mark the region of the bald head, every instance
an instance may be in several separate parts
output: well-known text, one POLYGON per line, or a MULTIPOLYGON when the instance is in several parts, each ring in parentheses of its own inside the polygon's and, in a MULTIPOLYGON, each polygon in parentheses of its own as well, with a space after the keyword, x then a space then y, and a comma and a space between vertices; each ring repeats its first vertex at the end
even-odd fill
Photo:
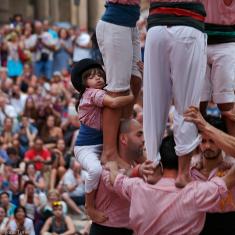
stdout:
POLYGON ((125 134, 130 133, 133 129, 138 128, 142 127, 141 126, 139 122, 137 120, 133 119, 124 119, 126 120, 122 120, 120 124, 120 127, 119 134, 125 134))

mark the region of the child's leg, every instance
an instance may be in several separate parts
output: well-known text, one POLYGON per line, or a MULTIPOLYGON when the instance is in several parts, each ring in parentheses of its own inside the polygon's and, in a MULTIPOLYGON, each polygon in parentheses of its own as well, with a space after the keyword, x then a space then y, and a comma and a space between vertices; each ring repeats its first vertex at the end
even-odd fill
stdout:
POLYGON ((102 223, 107 220, 107 218, 104 213, 101 212, 97 210, 96 211, 95 204, 96 190, 94 190, 89 193, 86 193, 85 204, 86 211, 92 221, 98 223, 102 223))
POLYGON ((99 223, 103 222, 107 219, 105 215, 101 212, 95 209, 95 201, 96 189, 97 189, 102 171, 102 167, 99 158, 101 153, 102 145, 96 145, 94 146, 89 146, 75 147, 74 151, 76 159, 79 161, 82 166, 82 168, 86 170, 87 173, 85 181, 85 188, 86 198, 85 205, 87 213, 90 217, 92 221, 99 223))

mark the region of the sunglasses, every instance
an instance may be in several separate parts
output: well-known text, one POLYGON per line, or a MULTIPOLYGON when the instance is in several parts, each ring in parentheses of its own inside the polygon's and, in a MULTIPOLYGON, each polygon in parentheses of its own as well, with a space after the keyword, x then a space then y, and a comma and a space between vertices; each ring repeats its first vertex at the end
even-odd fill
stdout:
POLYGON ((53 202, 52 205, 54 207, 58 206, 62 206, 62 203, 59 201, 55 201, 57 202, 53 202))

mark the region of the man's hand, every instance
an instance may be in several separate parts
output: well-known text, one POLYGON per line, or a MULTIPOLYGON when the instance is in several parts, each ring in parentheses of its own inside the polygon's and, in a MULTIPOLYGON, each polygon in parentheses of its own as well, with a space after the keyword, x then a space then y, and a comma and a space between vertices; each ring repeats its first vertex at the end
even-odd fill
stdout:
POLYGON ((145 161, 145 162, 140 165, 139 170, 139 175, 145 180, 146 180, 148 175, 150 175, 154 174, 155 167, 152 161, 148 160, 145 161))
POLYGON ((199 131, 204 132, 207 126, 208 125, 209 125, 204 119, 200 112, 198 108, 193 106, 190 106, 184 114, 184 117, 185 121, 192 122, 196 124, 199 130, 199 131))

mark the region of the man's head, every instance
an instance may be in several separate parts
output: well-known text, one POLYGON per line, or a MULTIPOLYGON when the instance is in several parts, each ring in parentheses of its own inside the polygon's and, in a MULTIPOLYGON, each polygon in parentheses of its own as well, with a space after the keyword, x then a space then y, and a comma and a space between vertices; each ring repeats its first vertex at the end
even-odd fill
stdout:
POLYGON ((144 146, 144 139, 142 127, 140 123, 134 119, 130 119, 126 120, 123 120, 120 125, 119 140, 119 153, 120 155, 125 154, 125 156, 121 156, 121 157, 125 157, 129 159, 131 161, 135 160, 134 161, 143 156, 144 146))
POLYGON ((162 166, 163 164, 163 169, 176 170, 178 170, 178 158, 175 151, 175 143, 173 135, 170 135, 166 137, 162 140, 162 143, 160 147, 160 151, 162 166))
MULTIPOLYGON (((218 158, 221 154, 222 150, 219 148, 218 147, 213 140, 206 135, 206 133, 204 134, 202 134, 202 141, 200 145, 200 149, 202 153, 203 157, 204 157, 207 159, 214 159, 218 158)), ((224 121, 218 117, 208 116, 205 118, 208 123, 214 127, 224 132, 226 132, 226 125, 224 121)))
POLYGON ((43 140, 41 138, 37 137, 35 140, 34 145, 34 149, 38 152, 40 152, 43 148, 43 140))

